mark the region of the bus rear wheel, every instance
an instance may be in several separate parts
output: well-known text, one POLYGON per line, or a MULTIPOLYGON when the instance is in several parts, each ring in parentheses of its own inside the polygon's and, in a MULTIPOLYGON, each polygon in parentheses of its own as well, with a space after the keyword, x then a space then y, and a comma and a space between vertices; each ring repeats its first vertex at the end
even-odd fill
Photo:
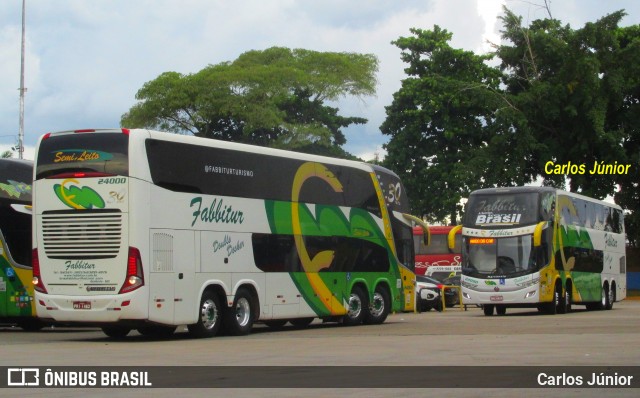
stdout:
POLYGON ((233 335, 246 335, 251 331, 254 320, 254 313, 253 298, 249 291, 244 288, 240 288, 237 292, 232 307, 226 309, 225 316, 225 328, 228 334, 233 335))
POLYGON ((609 289, 608 284, 605 283, 602 288, 601 295, 601 300, 598 302, 593 303, 587 306, 588 311, 589 310, 606 310, 609 305, 609 289))
POLYGON ((611 310, 616 299, 616 296, 615 291, 616 287, 615 283, 612 283, 610 287, 607 290, 607 302, 605 308, 607 310, 611 310))
POLYGON ((208 290, 203 293, 201 299, 198 314, 198 320, 195 324, 188 325, 189 332, 193 337, 200 338, 214 337, 218 334, 222 322, 221 313, 221 306, 219 297, 212 290, 208 290))
POLYGON ((283 328, 288 321, 289 320, 283 319, 277 319, 273 320, 270 320, 264 321, 264 324, 268 326, 270 328, 275 330, 279 330, 283 328))
POLYGON ((105 326, 101 328, 104 334, 113 339, 122 339, 126 337, 128 335, 131 330, 130 328, 119 326, 105 326))
POLYGON ((386 288, 382 286, 378 286, 374 292, 373 299, 367 309, 364 320, 364 324, 382 324, 386 319, 390 311, 390 301, 389 294, 386 288))
POLYGON ((360 286, 354 286, 349 298, 347 310, 347 314, 343 318, 343 324, 347 326, 352 326, 357 325, 362 323, 365 317, 366 308, 368 308, 368 303, 367 296, 363 290, 360 286))

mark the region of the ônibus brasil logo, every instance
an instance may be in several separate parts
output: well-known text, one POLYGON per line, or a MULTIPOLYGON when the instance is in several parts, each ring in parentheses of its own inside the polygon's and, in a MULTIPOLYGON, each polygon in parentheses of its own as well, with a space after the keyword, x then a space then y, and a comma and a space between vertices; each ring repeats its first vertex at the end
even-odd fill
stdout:
POLYGON ((105 202, 101 196, 96 191, 89 187, 80 187, 78 181, 74 179, 66 179, 60 184, 55 184, 53 188, 56 195, 64 204, 74 209, 84 209, 105 208, 105 202))

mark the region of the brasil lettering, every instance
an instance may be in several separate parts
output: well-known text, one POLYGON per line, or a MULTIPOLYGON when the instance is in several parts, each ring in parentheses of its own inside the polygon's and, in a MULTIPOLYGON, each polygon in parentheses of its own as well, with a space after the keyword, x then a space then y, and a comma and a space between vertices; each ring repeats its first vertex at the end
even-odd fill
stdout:
POLYGON ((244 221, 244 215, 242 211, 233 209, 231 205, 227 206, 221 198, 215 198, 208 207, 205 204, 203 207, 203 201, 201 197, 196 197, 191 200, 190 207, 195 208, 192 214, 193 218, 191 226, 193 226, 199 221, 207 223, 242 224, 244 221))
POLYGON ((515 224, 519 223, 521 218, 521 214, 515 213, 511 214, 479 214, 476 219, 476 224, 515 224))
POLYGON ((583 175, 587 173, 591 175, 605 175, 628 174, 631 166, 630 164, 620 164, 616 161, 612 164, 606 164, 602 161, 598 162, 594 162, 593 166, 588 169, 585 164, 575 164, 568 162, 565 164, 556 164, 552 160, 545 163, 545 174, 566 175, 574 175, 576 174, 583 175))

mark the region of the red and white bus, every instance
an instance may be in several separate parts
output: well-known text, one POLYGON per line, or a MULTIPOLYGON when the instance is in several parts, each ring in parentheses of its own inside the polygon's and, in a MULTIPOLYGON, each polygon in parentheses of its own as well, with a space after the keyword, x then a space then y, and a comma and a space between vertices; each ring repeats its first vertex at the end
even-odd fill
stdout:
POLYGON ((454 226, 429 226, 431 239, 429 245, 425 245, 422 235, 422 228, 418 227, 414 227, 415 270, 415 275, 427 275, 435 278, 441 280, 448 277, 453 273, 460 273, 462 260, 461 251, 461 229, 454 226), (449 234, 454 241, 449 242, 449 234))

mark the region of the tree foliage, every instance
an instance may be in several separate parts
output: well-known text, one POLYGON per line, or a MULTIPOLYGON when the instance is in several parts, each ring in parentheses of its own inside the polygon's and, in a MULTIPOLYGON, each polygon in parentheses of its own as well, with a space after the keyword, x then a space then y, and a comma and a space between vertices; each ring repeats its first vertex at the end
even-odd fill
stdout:
MULTIPOLYGON (((620 56, 623 49, 617 36, 625 30, 617 25, 625 14, 620 11, 607 16, 594 23, 588 23, 581 29, 574 30, 556 20, 547 19, 534 21, 529 27, 522 27, 520 18, 505 9, 503 38, 511 44, 500 46, 496 54, 502 61, 501 68, 505 73, 506 92, 515 106, 523 115, 526 122, 523 127, 534 137, 538 145, 536 154, 530 161, 530 167, 554 185, 563 185, 565 174, 547 174, 544 170, 546 162, 552 161, 556 164, 583 164, 590 170, 595 162, 614 163, 624 163, 628 160, 622 144, 626 134, 624 129, 615 121, 624 97, 630 70, 620 56)), ((570 189, 601 198, 613 193, 616 180, 609 175, 602 176, 585 173, 568 174, 570 189)))
POLYGON ((618 11, 576 30, 552 18, 533 21, 529 26, 522 26, 522 19, 504 7, 502 38, 504 44, 495 47, 495 52, 483 56, 450 48, 451 35, 436 26, 432 31, 412 30, 414 37, 402 38, 393 43, 403 50, 402 59, 409 64, 406 70, 408 75, 387 111, 387 118, 381 128, 389 136, 387 165, 404 174, 417 211, 439 220, 450 214, 452 205, 478 187, 519 185, 542 178, 544 184, 568 188, 600 199, 615 193, 616 201, 630 212, 627 225, 628 232, 640 230, 639 206, 640 122, 639 104, 640 30, 639 26, 619 27, 625 11, 618 11), (590 175, 594 162, 609 164, 631 164, 628 174, 590 175), (585 173, 547 173, 545 167, 550 162, 557 165, 569 164, 585 165, 585 173), (498 64, 494 66, 487 62, 492 57, 498 64))
POLYGON ((346 141, 341 129, 350 125, 366 123, 366 118, 339 116, 338 109, 325 104, 345 96, 365 97, 375 94, 378 59, 370 54, 319 52, 308 50, 274 47, 261 51, 249 51, 242 54, 234 61, 208 66, 196 73, 184 75, 176 72, 166 72, 144 85, 136 94, 137 103, 121 118, 121 125, 125 127, 143 127, 224 140, 293 149, 309 152, 347 156, 341 147, 346 141))
MULTIPOLYGON (((387 118, 381 127, 383 133, 392 136, 386 147, 388 154, 384 163, 400 174, 412 195, 413 212, 441 221, 447 217, 455 224, 461 198, 482 185, 508 181, 501 165, 494 165, 488 162, 489 151, 496 148, 491 141, 509 140, 510 131, 503 131, 496 110, 503 105, 499 90, 501 73, 484 62, 491 59, 491 55, 477 55, 472 52, 453 48, 447 43, 451 40, 452 34, 436 26, 432 31, 412 29, 413 37, 403 37, 392 43, 402 49, 402 59, 410 65, 404 71, 410 76, 403 80, 401 88, 394 96, 393 103, 387 107, 387 118)), ((504 164, 509 163, 512 159, 504 158, 504 164)))

